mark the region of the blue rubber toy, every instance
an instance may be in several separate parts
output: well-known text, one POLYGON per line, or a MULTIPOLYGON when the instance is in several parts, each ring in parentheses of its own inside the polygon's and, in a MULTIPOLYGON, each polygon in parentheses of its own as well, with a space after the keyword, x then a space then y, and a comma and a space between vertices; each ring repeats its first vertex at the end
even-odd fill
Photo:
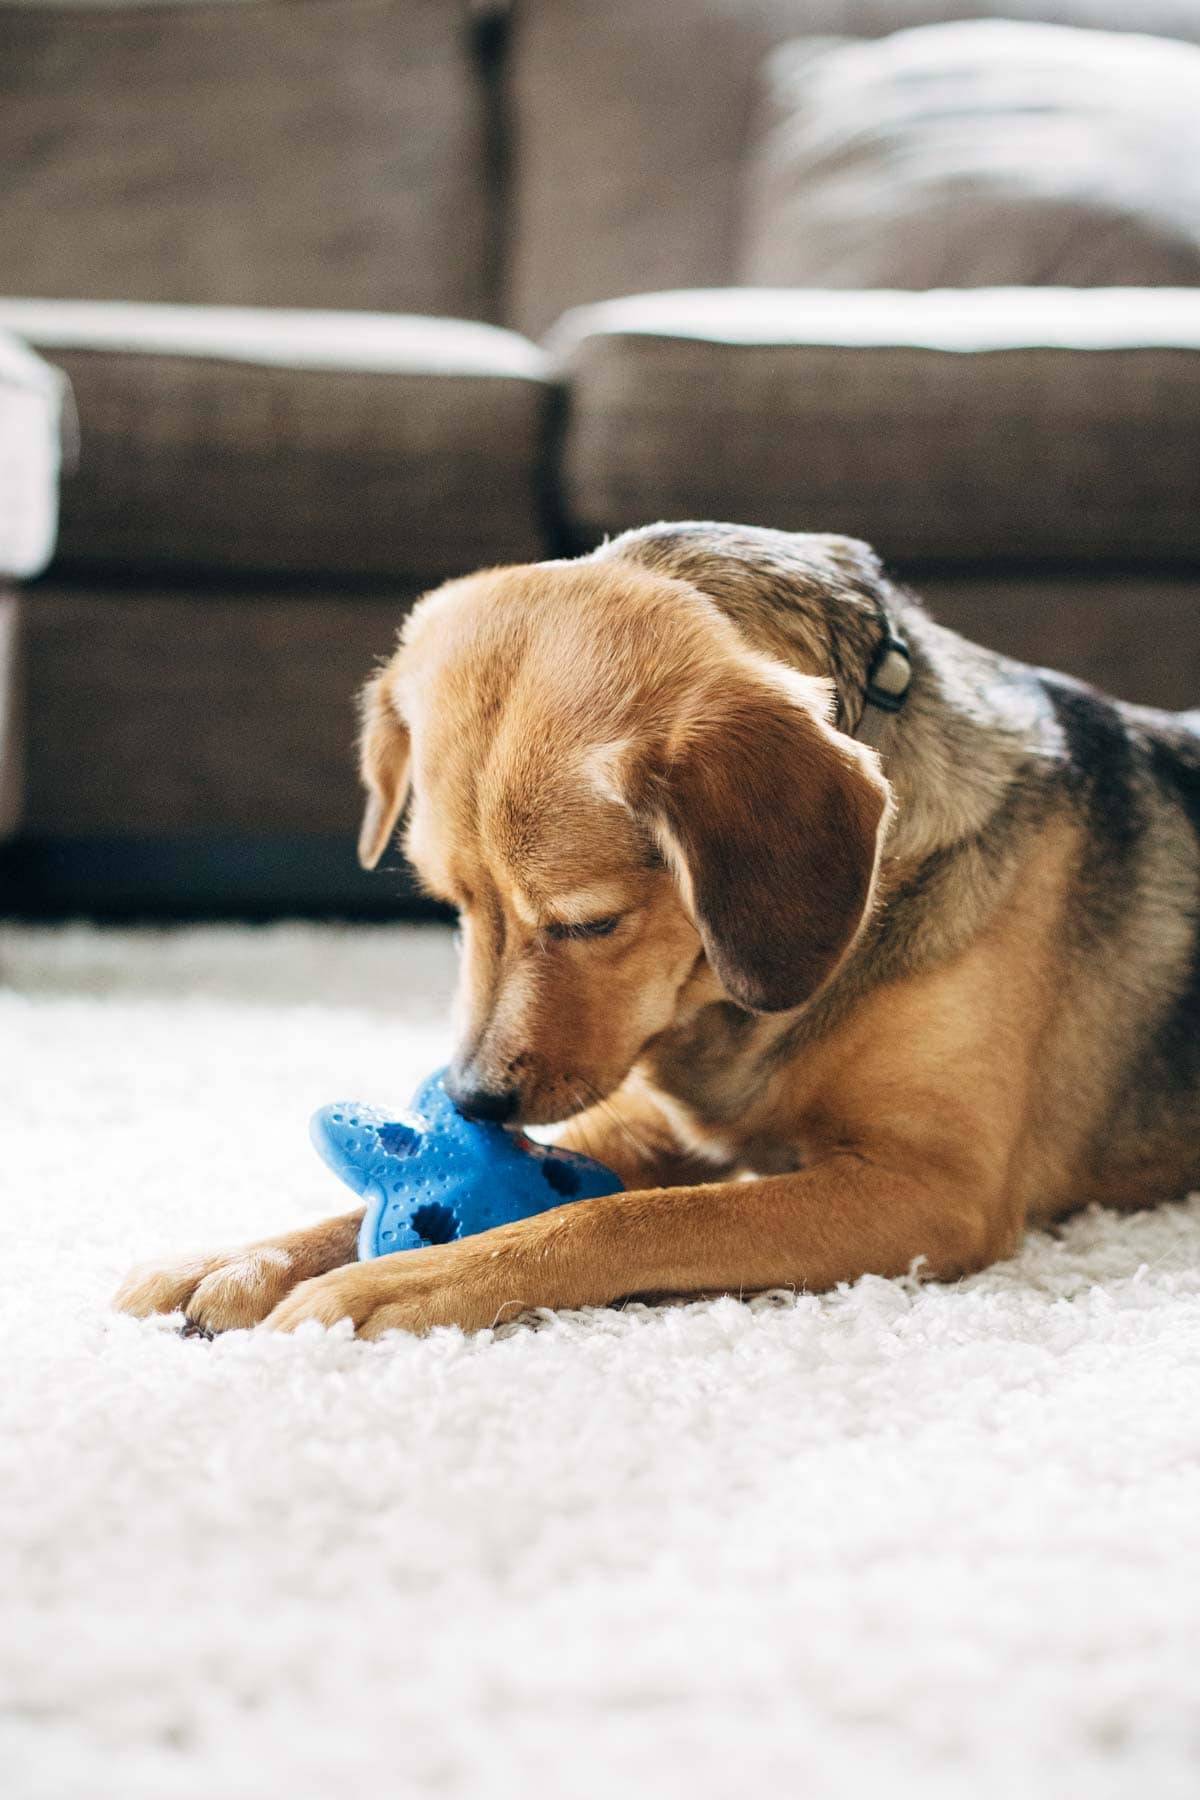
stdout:
POLYGON ((575 1152, 541 1145, 496 1124, 468 1120, 455 1109, 445 1090, 443 1070, 428 1079, 417 1091, 410 1110, 393 1119, 369 1106, 346 1102, 324 1107, 313 1116, 310 1129, 315 1148, 331 1169, 367 1203, 358 1243, 359 1260, 455 1240, 574 1201, 620 1191, 623 1184, 609 1168, 575 1152))

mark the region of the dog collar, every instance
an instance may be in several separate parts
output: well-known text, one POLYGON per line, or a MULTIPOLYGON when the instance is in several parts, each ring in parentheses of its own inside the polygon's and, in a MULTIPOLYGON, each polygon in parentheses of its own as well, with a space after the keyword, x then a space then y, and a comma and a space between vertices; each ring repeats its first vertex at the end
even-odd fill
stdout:
POLYGON ((907 701, 913 675, 911 655, 907 643, 895 633, 885 610, 880 605, 877 611, 882 637, 869 666, 863 693, 863 709, 855 736, 860 740, 875 748, 889 716, 899 712, 907 701))

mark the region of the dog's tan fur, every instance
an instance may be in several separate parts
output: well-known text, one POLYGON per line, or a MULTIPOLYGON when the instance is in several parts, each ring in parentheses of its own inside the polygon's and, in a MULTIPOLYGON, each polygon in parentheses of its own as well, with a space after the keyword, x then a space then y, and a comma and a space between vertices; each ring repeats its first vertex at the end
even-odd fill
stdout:
POLYGON ((408 807, 407 850, 430 890, 460 907, 464 932, 458 1072, 488 1090, 515 1089, 525 1123, 568 1121, 561 1139, 616 1167, 628 1190, 469 1239, 361 1264, 351 1261, 359 1213, 244 1251, 130 1277, 117 1303, 138 1314, 181 1308, 207 1328, 351 1318, 358 1332, 487 1326, 524 1308, 606 1303, 628 1295, 825 1287, 867 1272, 955 1277, 1012 1250, 1024 1228, 1095 1200, 1138 1205, 1182 1192, 1200 1177, 1196 999, 1200 753, 1186 723, 1113 704, 957 640, 886 583, 869 551, 849 540, 681 525, 633 533, 578 561, 496 570, 446 585, 415 609, 397 653, 366 690, 361 764, 368 798, 359 854, 374 865, 408 807), (914 691, 874 754, 856 738, 882 604, 913 640, 914 691), (572 941, 554 929, 619 915, 611 935, 572 941))

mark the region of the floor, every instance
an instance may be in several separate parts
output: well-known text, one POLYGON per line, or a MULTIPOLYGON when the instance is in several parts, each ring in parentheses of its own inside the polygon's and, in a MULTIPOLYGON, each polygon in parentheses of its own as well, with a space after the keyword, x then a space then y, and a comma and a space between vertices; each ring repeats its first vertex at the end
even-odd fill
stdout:
POLYGON ((1018 1259, 953 1288, 867 1280, 845 1292, 546 1317, 490 1334, 356 1344, 340 1331, 291 1339, 238 1334, 210 1343, 111 1315, 105 1301, 125 1265, 158 1252, 234 1240, 336 1208, 340 1193, 306 1144, 308 1112, 340 1095, 398 1101, 445 1052, 453 949, 438 928, 283 928, 149 933, 0 929, 0 1337, 0 1763, 6 1800, 324 1799, 336 1796, 689 1795, 1075 1796, 1194 1795, 1200 1778, 1200 1201, 1132 1217, 1092 1214, 1028 1242, 1018 1259))

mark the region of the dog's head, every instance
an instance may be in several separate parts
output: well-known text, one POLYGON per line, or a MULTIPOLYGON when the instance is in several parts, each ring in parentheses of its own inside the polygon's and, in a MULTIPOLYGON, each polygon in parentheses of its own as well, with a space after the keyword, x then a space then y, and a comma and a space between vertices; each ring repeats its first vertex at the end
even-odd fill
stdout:
POLYGON ((493 570, 440 588, 414 610, 394 659, 368 683, 363 702, 362 770, 367 796, 359 859, 374 867, 409 803, 405 849, 427 889, 458 907, 462 921, 461 1034, 450 1080, 461 1105, 478 1115, 542 1123, 566 1118, 619 1086, 647 1044, 703 999, 727 997, 753 1012, 796 1009, 823 987, 849 954, 869 911, 889 793, 874 755, 830 725, 830 686, 751 651, 725 615, 697 586, 618 560, 586 560, 493 570))

